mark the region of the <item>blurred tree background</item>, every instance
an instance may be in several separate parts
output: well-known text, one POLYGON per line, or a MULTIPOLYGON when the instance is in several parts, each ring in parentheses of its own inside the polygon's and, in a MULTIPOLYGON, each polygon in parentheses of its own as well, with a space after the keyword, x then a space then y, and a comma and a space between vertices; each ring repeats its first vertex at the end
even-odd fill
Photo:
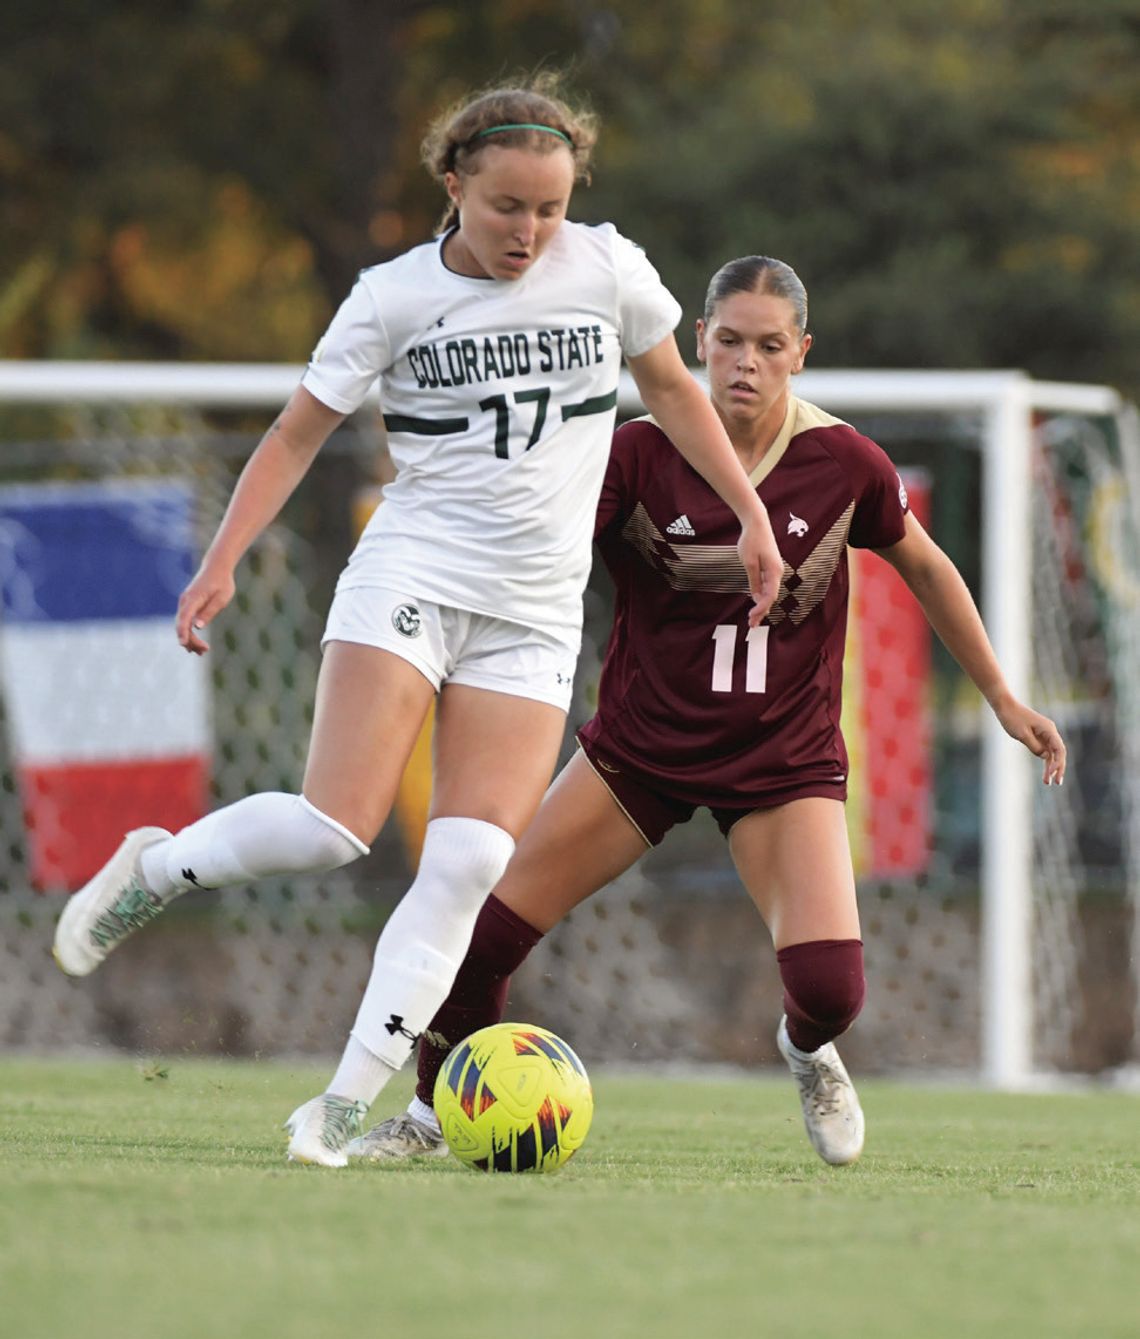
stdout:
POLYGON ((426 120, 461 93, 543 63, 566 68, 604 121, 593 186, 575 195, 574 217, 612 220, 645 248, 694 319, 710 272, 731 255, 763 251, 793 263, 811 291, 816 367, 1022 367, 1042 378, 1105 381, 1140 396, 1140 0, 818 0, 813 4, 735 0, 455 0, 145 0, 6 0, 0 20, 0 357, 303 360, 358 269, 427 238, 443 201, 417 162, 426 120))

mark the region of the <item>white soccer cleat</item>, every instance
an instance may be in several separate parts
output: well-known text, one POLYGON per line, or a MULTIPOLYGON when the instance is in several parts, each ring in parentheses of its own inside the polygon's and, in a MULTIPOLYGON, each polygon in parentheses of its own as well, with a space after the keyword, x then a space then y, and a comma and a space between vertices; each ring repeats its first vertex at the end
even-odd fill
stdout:
POLYGON ((833 1043, 829 1042, 814 1052, 802 1052, 790 1042, 786 1017, 781 1018, 776 1042, 798 1084, 806 1130, 811 1143, 823 1160, 832 1165, 846 1165, 858 1159, 863 1148, 865 1129, 864 1116, 854 1087, 833 1043))
POLYGON ((438 1127, 433 1127, 404 1112, 382 1122, 361 1136, 352 1140, 346 1148, 347 1157, 375 1161, 398 1160, 421 1156, 448 1156, 449 1150, 438 1127))
POLYGON ((339 1168, 347 1165, 346 1146, 361 1133, 364 1119, 368 1110, 367 1104, 326 1093, 307 1101, 289 1117, 284 1127, 291 1135, 287 1153, 289 1161, 339 1168))
POLYGON ((53 943, 53 955, 60 968, 70 976, 85 976, 95 969, 120 942, 161 913, 166 904, 144 884, 140 868, 141 854, 147 847, 172 835, 159 827, 144 827, 128 833, 111 859, 82 889, 70 897, 59 919, 53 943))

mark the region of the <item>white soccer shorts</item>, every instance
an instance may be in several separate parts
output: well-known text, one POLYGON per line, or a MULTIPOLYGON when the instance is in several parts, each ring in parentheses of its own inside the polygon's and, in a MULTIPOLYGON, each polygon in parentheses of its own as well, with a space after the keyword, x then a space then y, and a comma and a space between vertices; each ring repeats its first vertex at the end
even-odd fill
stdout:
POLYGON ((441 605, 399 592, 369 587, 357 587, 336 591, 321 644, 336 640, 367 645, 393 652, 413 665, 439 690, 444 683, 461 684, 545 702, 567 712, 571 702, 577 650, 547 632, 516 622, 441 605))

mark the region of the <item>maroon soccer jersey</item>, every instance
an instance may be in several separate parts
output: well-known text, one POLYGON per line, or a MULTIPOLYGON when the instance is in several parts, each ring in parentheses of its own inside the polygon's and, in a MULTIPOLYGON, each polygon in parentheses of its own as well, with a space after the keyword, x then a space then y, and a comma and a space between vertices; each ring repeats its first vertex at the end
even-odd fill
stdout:
POLYGON ((848 425, 794 398, 780 434, 751 477, 767 507, 785 564, 779 594, 763 625, 750 631, 748 583, 736 549, 740 526, 734 514, 648 418, 626 423, 616 433, 597 515, 595 539, 616 587, 615 619, 603 667, 597 715, 578 733, 620 766, 624 764, 678 798, 703 805, 751 803, 801 784, 830 788, 845 781, 849 762, 839 726, 849 582, 845 546, 885 548, 904 538, 906 496, 897 472, 881 448, 848 425))

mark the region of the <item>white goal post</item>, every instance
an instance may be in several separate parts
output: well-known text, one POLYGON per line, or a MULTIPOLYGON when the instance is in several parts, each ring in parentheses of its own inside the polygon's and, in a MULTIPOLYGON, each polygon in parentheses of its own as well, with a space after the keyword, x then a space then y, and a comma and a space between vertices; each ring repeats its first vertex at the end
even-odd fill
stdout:
MULTIPOLYGON (((833 371, 807 371, 796 380, 796 394, 859 425, 859 415, 903 411, 968 414, 978 419, 981 458, 981 601, 984 620, 1012 690, 1024 700, 1033 701, 1032 453, 1035 416, 1045 414, 1102 417, 1115 421, 1132 479, 1129 524, 1136 526, 1136 462, 1140 455, 1135 412, 1109 387, 1036 381, 1021 372, 833 371)), ((984 1081, 997 1088, 1020 1089, 1034 1083, 1032 952, 1033 898, 1033 773, 991 715, 986 713, 981 756, 981 1068, 984 1081)), ((223 409, 278 409, 298 384, 303 367, 265 364, 187 364, 0 361, 0 406, 64 404, 184 405, 223 409)), ((1125 805, 1129 892, 1136 907, 1137 814, 1125 805)), ((641 411, 635 387, 624 372, 618 402, 623 414, 641 411)))
MULTIPOLYGON (((843 413, 905 407, 978 412, 982 417, 982 615, 1011 690, 1023 701, 1031 701, 1030 668, 1032 663, 1030 505, 1030 459, 1034 413, 1043 411, 1112 417, 1127 423, 1124 402, 1115 390, 1103 386, 1034 381, 1022 372, 804 372, 796 390, 832 412, 843 413)), ((983 1076, 997 1088, 1018 1089, 1032 1082, 1031 897, 1031 774, 991 713, 986 713, 982 770, 982 907, 983 1076)), ((1134 418, 1125 431, 1135 431, 1134 418)))

